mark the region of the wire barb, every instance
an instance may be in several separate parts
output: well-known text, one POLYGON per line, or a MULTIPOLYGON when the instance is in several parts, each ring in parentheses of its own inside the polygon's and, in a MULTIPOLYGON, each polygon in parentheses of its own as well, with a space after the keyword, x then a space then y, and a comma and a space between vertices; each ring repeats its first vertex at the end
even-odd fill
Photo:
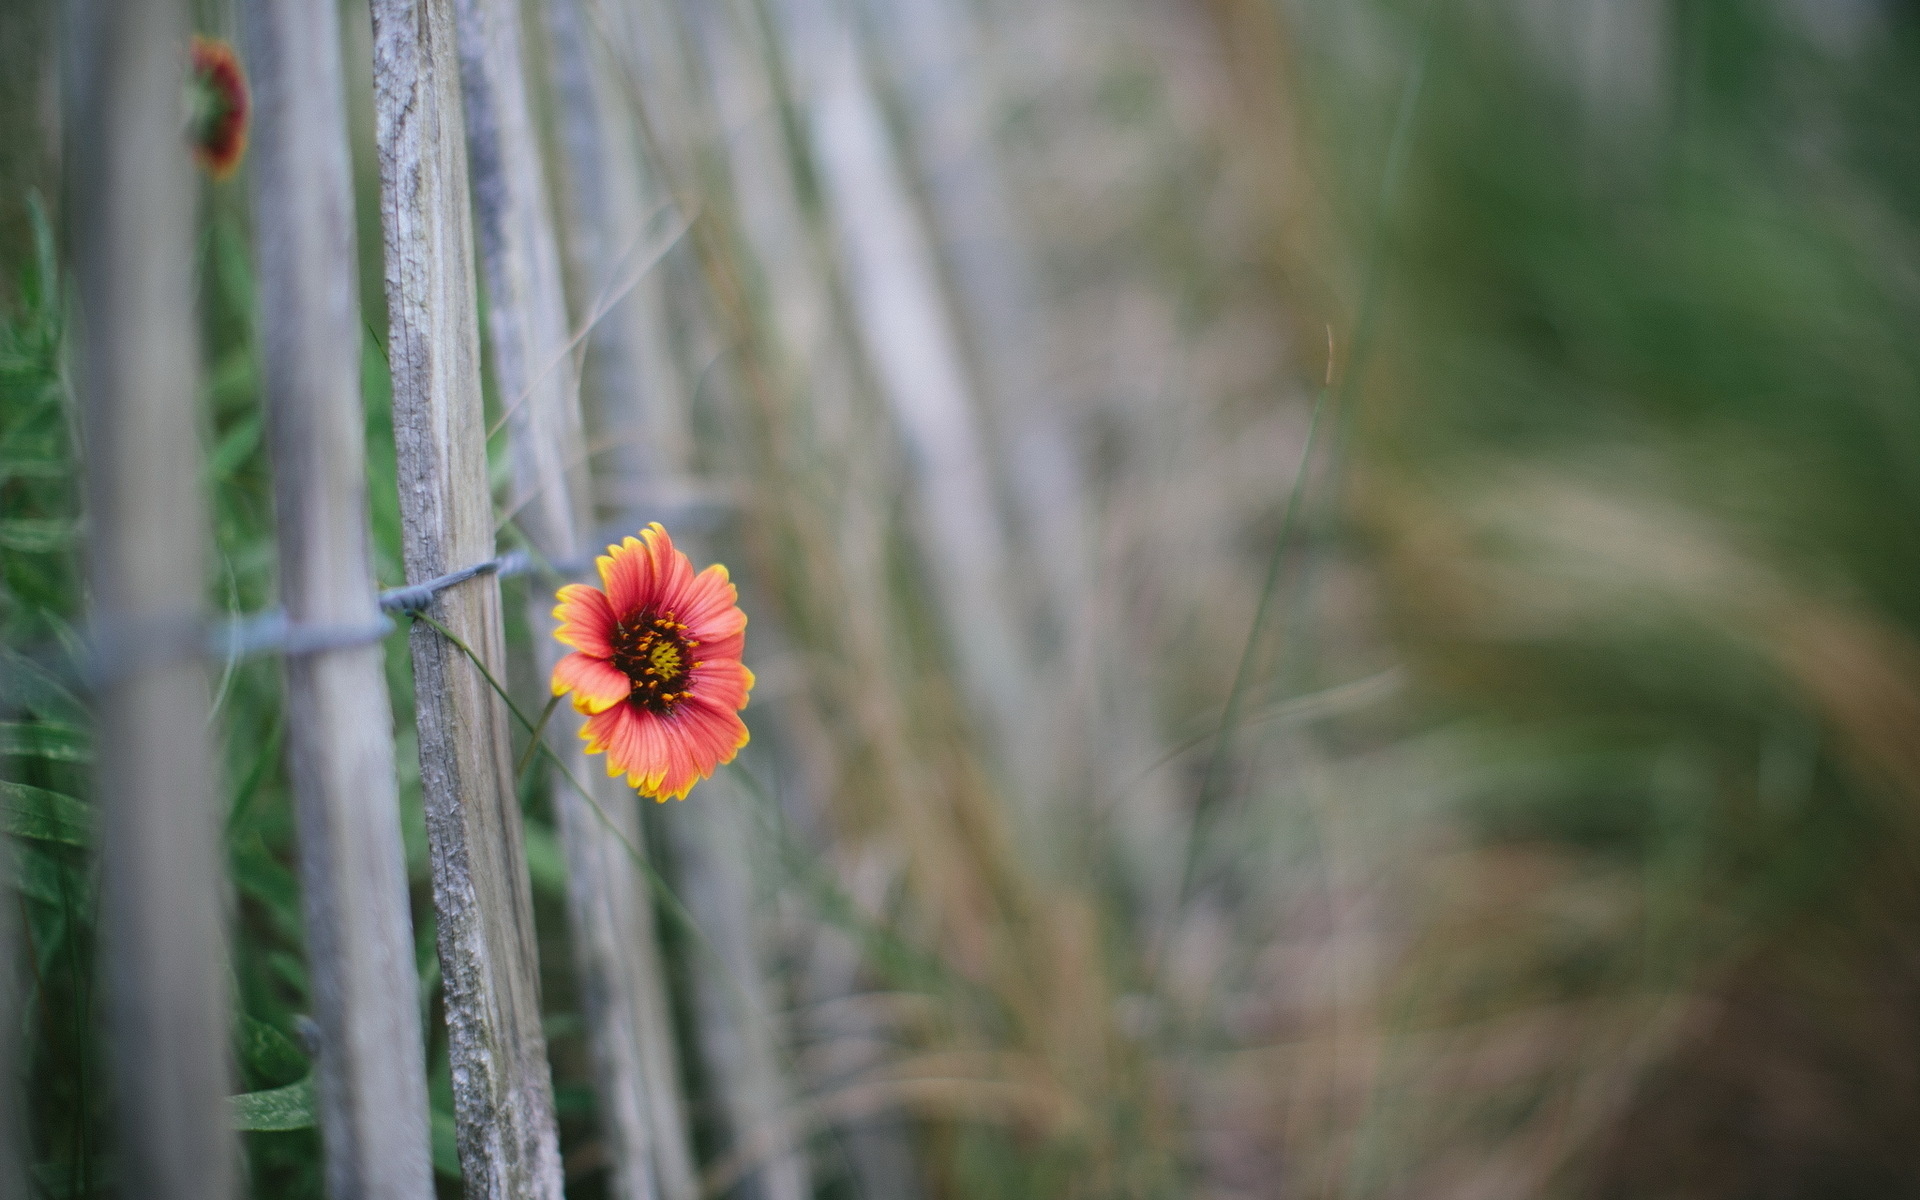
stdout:
POLYGON ((434 596, 450 587, 485 574, 512 575, 525 571, 527 555, 520 550, 446 573, 421 583, 385 590, 379 596, 379 607, 383 612, 411 613, 423 610, 431 604, 434 596))

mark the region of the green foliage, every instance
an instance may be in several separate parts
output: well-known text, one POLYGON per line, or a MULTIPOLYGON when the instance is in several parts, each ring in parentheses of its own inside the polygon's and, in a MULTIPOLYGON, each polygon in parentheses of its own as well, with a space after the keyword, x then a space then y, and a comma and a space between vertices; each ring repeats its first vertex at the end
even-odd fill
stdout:
POLYGON ((64 302, 51 230, 37 197, 28 199, 33 242, 25 261, 5 264, 17 301, 0 316, 0 548, 0 637, 6 647, 0 687, 0 745, 7 781, 0 784, 0 823, 19 908, 27 980, 22 1041, 36 1152, 41 1161, 36 1175, 54 1195, 87 1195, 111 1172, 102 1151, 105 1109, 94 1029, 92 890, 84 849, 91 841, 88 714, 69 682, 81 595, 75 540, 81 504, 74 465, 74 423, 63 374, 64 302))
POLYGON ((17 837, 78 847, 87 846, 90 818, 86 806, 69 796, 29 785, 0 781, 0 830, 17 837))
POLYGON ((234 1129, 247 1132, 288 1132, 312 1128, 315 1124, 314 1082, 309 1078, 283 1087, 234 1096, 229 1099, 234 1129))
POLYGON ((91 738, 86 730, 50 722, 32 723, 2 722, 0 726, 0 756, 40 759, 44 761, 85 763, 92 761, 91 738))
MULTIPOLYGON (((1539 921, 1486 932, 1478 953, 1444 953, 1405 983, 1423 1020, 1478 1019, 1539 1001, 1591 1003, 1656 990, 1719 989, 1748 962, 1767 962, 1740 986, 1793 993, 1807 944, 1840 937, 1866 910, 1910 913, 1915 780, 1868 736, 1859 704, 1898 711, 1920 629, 1920 249, 1920 148, 1894 133, 1920 118, 1920 26, 1909 9, 1883 6, 1855 44, 1835 45, 1823 7, 1676 2, 1612 38, 1576 39, 1544 8, 1532 26, 1498 6, 1382 4, 1394 71, 1324 70, 1318 106, 1351 113, 1323 138, 1353 198, 1377 195, 1382 130, 1413 88, 1417 117, 1402 188, 1383 213, 1385 296, 1355 432, 1361 472, 1352 497, 1386 570, 1397 632, 1458 723, 1460 809, 1487 864, 1553 861, 1566 879, 1530 897, 1539 921), (1552 897, 1581 897, 1588 927, 1551 908, 1552 897), (1860 662, 1883 663, 1892 682, 1879 684, 1860 662)), ((1830 1084, 1845 1122, 1870 1122, 1880 1099, 1844 1079, 1830 1084)), ((1354 241, 1367 238, 1370 207, 1349 205, 1354 241)), ((1875 950, 1844 970, 1873 979, 1875 950)), ((1422 1151, 1405 1143, 1380 1152, 1411 1163, 1422 1151)), ((1765 1190, 1813 1188, 1818 1172, 1765 1190)), ((1536 1120, 1513 1108, 1505 1129, 1536 1120)))
MULTIPOLYGON (((38 1161, 34 1175, 48 1195, 93 1196, 112 1184, 111 1123, 94 974, 96 882, 88 866, 96 759, 88 709, 75 685, 83 595, 78 556, 84 534, 73 433, 76 422, 64 376, 63 303, 51 231, 35 206, 37 241, 33 260, 13 267, 19 304, 0 321, 0 625, 7 646, 0 748, 9 778, 0 784, 0 823, 22 914, 31 985, 25 999, 30 1144, 38 1161)), ((260 1196, 319 1196, 321 1188, 310 1063, 288 1035, 311 1008, 298 884, 293 871, 293 826, 281 758, 283 728, 277 667, 272 662, 215 663, 217 734, 230 787, 223 824, 238 906, 231 954, 235 1004, 235 1057, 242 1093, 232 1100, 236 1128, 246 1131, 253 1186, 260 1196)), ((208 449, 205 468, 216 547, 208 594, 218 610, 241 615, 275 603, 271 480, 263 444, 251 283, 243 227, 231 205, 215 202, 202 244, 207 373, 203 395, 208 449)))
MULTIPOLYGON (((1911 19, 1888 17, 1889 37, 1838 57, 1781 8, 1675 4, 1652 34, 1670 39, 1664 74, 1646 61, 1611 61, 1632 79, 1602 90, 1608 47, 1531 41, 1489 13, 1446 5, 1409 8, 1404 74, 1372 98, 1371 119, 1382 129, 1419 62, 1414 148, 1385 218, 1383 327, 1359 421, 1362 461, 1389 488, 1360 499, 1395 572, 1402 630, 1453 694, 1510 719, 1508 746, 1530 741, 1536 766, 1561 772, 1482 805, 1498 828, 1648 847, 1659 840, 1652 779, 1678 754, 1713 776, 1702 795, 1726 869, 1764 889, 1756 862, 1840 837, 1872 837, 1858 769, 1836 770, 1837 739, 1781 652, 1778 624, 1832 610, 1911 635, 1920 631, 1920 492, 1920 303, 1911 220, 1920 153, 1883 135, 1920 114, 1920 43, 1911 19), (1758 766, 1775 741, 1813 723, 1806 788, 1791 818, 1755 818, 1758 766), (1425 551, 1443 533, 1460 552, 1445 563, 1425 551), (1475 608, 1448 605, 1461 589, 1477 589, 1475 608)), ((1384 150, 1376 138, 1339 145, 1361 195, 1384 150)), ((1357 240, 1371 211, 1354 207, 1357 240)))

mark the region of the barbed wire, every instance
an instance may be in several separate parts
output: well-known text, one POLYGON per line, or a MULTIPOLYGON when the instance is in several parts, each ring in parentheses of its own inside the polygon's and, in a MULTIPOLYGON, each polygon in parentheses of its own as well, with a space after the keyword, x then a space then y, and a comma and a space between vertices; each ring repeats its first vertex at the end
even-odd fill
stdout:
MULTIPOLYGON (((365 620, 327 624, 294 622, 281 607, 219 620, 184 614, 129 614, 97 621, 74 643, 10 651, 64 682, 95 692, 134 672, 197 658, 231 662, 267 655, 299 656, 378 643, 398 630, 394 616, 427 610, 440 592, 488 574, 503 579, 536 573, 555 578, 574 577, 591 567, 595 556, 587 554, 556 562, 538 560, 527 549, 515 549, 421 582, 382 590, 377 594, 377 611, 365 620)), ((0 710, 19 707, 9 689, 0 689, 0 710)))
MULTIPOLYGON (((399 630, 395 617, 427 610, 439 593, 481 576, 508 579, 532 574, 559 581, 581 577, 593 566, 599 550, 552 562, 526 548, 516 548, 418 583, 383 589, 376 595, 376 610, 363 620, 327 624, 294 622, 282 607, 222 618, 183 613, 99 614, 81 633, 35 647, 5 647, 4 655, 12 664, 28 665, 67 686, 94 693, 137 671, 199 658, 227 664, 267 655, 300 656, 378 643, 399 630)), ((654 501, 596 529, 586 544, 607 547, 644 526, 647 515, 699 528, 721 520, 731 505, 709 496, 654 501)), ((0 672, 0 719, 24 706, 9 672, 0 672)))

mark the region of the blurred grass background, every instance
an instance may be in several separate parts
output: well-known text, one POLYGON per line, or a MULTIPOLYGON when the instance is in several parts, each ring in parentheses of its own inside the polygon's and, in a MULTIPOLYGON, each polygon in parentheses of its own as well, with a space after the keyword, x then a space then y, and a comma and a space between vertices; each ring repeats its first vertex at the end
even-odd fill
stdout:
MULTIPOLYGON (((683 92, 631 81, 650 128, 644 153, 691 226, 657 268, 675 305, 677 466, 633 479, 616 445, 597 463, 608 515, 665 512, 730 563, 754 620, 752 748, 687 802, 737 813, 755 893, 758 946, 820 1196, 1889 1197, 1920 1192, 1920 303, 1920 9, 1895 0, 1162 0, 1125 4, 844 4, 977 390, 1008 573, 999 580, 1031 687, 1002 699, 1040 748, 1016 753, 967 701, 968 669, 1004 650, 957 637, 897 414, 881 398, 813 114, 822 60, 795 5, 696 5, 665 52, 695 81, 683 92), (737 151, 759 132, 776 160, 737 151)), ((91 804, 87 704, 50 669, 78 644, 83 536, 63 338, 55 5, 23 1, 0 11, 0 569, 11 782, 91 804)), ((94 880, 83 832, 14 826, 9 844, 22 938, 24 1082, 37 1186, 46 1197, 116 1194, 93 957, 94 880)), ((215 672, 233 892, 237 1063, 249 1091, 304 1078, 305 977, 274 663, 249 660, 215 672)), ((232 614, 272 605, 274 564, 243 185, 208 184, 201 241, 206 469, 219 550, 210 599, 232 614)), ((563 865, 535 778, 524 795, 569 1194, 602 1195, 604 1165, 564 926, 563 865)), ((443 1193, 458 1194, 416 779, 403 778, 443 1193)), ((363 349, 378 575, 401 581, 382 337, 363 349)), ((255 1195, 319 1195, 318 1139, 304 1130, 245 1134, 255 1195)), ((384 328, 365 78, 356 81, 363 299, 370 331, 384 328)), ((697 1147, 711 1169, 735 1152, 712 1115, 711 1081, 689 1068, 697 1147)), ((389 653, 403 776, 414 772, 406 654, 389 653)), ((525 628, 516 629, 514 686, 538 706, 525 628)), ((366 63, 366 10, 347 5, 348 62, 366 63)), ((668 955, 683 968, 700 947, 663 920, 668 955)), ((233 14, 205 4, 201 28, 231 35, 233 14)))

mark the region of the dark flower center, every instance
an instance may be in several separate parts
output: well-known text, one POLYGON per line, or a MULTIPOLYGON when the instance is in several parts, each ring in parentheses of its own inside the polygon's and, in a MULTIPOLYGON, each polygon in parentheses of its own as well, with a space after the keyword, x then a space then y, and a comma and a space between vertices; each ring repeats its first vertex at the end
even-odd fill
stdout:
POLYGON ((686 696, 692 669, 699 665, 691 655, 699 641, 686 636, 687 626, 677 621, 671 611, 657 616, 638 610, 616 624, 610 639, 612 649, 611 662, 633 682, 629 702, 659 714, 669 713, 686 696))

